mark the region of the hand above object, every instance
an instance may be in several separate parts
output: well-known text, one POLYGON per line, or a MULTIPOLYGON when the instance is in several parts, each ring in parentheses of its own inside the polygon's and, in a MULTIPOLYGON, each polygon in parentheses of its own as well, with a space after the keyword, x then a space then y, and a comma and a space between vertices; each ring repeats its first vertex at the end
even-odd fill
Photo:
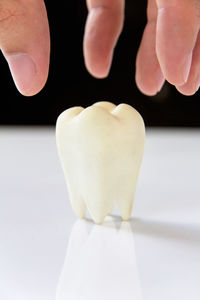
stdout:
MULTIPOLYGON (((200 83, 200 37, 199 33, 200 25, 200 1, 196 0, 148 0, 147 14, 148 20, 137 56, 136 63, 136 82, 139 88, 144 94, 153 95, 157 93, 161 88, 165 79, 175 86, 182 94, 191 95, 195 93, 199 87, 200 83)), ((85 61, 87 68, 92 75, 99 78, 106 77, 109 71, 113 54, 113 50, 123 27, 124 15, 124 0, 87 0, 87 3, 89 12, 86 27, 84 41, 84 51, 85 61)))
MULTIPOLYGON (((182 94, 191 95, 195 93, 199 86, 200 82, 200 39, 199 35, 200 21, 200 2, 197 0, 149 0, 147 9, 148 17, 148 22, 144 32, 141 44, 138 53, 136 63, 136 82, 140 90, 147 95, 152 95, 157 93, 161 88, 165 79, 174 85, 182 94)), ((2 0, 0 3, 0 47, 9 65, 13 78, 18 89, 23 95, 30 96, 39 92, 43 87, 47 79, 49 67, 50 44, 49 29, 46 11, 44 1, 38 0, 2 0)), ((97 78, 102 78, 107 76, 110 68, 113 54, 113 50, 123 27, 124 15, 124 0, 87 0, 87 3, 89 11, 84 38, 84 54, 86 66, 90 73, 97 78)))

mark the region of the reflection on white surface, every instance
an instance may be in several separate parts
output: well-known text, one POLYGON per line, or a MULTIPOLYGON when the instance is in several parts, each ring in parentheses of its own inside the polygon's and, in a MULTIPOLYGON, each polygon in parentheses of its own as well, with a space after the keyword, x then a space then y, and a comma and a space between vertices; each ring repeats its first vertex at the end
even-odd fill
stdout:
MULTIPOLYGON (((0 300, 55 300, 57 291, 57 300, 85 300, 83 296, 86 282, 91 292, 96 293, 92 300, 104 300, 110 296, 109 300, 124 299, 137 300, 136 293, 140 294, 140 280, 143 300, 200 300, 200 186, 199 182, 200 174, 200 130, 147 130, 147 137, 146 150, 138 185, 133 212, 134 218, 128 223, 107 221, 103 227, 95 226, 90 222, 78 221, 71 232, 75 219, 66 194, 66 187, 59 163, 56 150, 54 129, 15 128, 0 129, 0 291, 0 300), (68 287, 68 299, 64 297, 68 287), (63 270, 66 253, 68 247, 65 266, 63 270), (77 294, 71 296, 74 290, 77 294)), ((87 295, 87 300, 92 298, 87 295)))
POLYGON ((78 220, 74 225, 69 240, 67 252, 63 269, 58 285, 56 300, 104 300, 113 299, 117 300, 126 299, 142 300, 141 289, 135 253, 134 239, 130 223, 117 221, 108 216, 103 226, 95 225, 91 222, 84 220, 78 220))
POLYGON ((199 284, 200 272, 200 223, 178 222, 165 220, 163 215, 163 220, 156 219, 156 217, 140 219, 135 217, 129 222, 120 222, 120 219, 109 217, 106 221, 103 226, 94 225, 91 221, 77 220, 72 229, 69 240, 65 261, 57 289, 57 295, 56 300, 103 300, 113 299, 156 300, 175 300, 179 299, 184 300, 200 300, 200 288, 199 284))

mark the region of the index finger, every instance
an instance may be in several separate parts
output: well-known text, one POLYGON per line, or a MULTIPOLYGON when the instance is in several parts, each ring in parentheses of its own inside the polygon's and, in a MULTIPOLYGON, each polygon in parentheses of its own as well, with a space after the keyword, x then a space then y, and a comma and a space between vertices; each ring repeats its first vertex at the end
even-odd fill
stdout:
POLYGON ((106 77, 108 75, 110 67, 112 61, 113 51, 123 26, 124 16, 124 0, 87 0, 87 5, 89 13, 86 24, 84 37, 83 48, 85 63, 88 70, 93 76, 100 78, 106 77))

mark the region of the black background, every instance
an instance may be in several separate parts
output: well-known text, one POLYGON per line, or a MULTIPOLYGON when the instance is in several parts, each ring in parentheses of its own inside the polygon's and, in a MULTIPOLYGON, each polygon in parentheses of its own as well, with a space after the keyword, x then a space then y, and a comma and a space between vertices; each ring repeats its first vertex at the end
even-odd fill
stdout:
POLYGON ((149 97, 142 94, 136 86, 134 77, 135 71, 135 60, 142 34, 146 21, 146 0, 137 1, 126 0, 126 17, 123 31, 116 48, 113 62, 109 78, 98 80, 89 75, 85 68, 82 53, 82 42, 85 22, 87 14, 86 6, 84 0, 75 0, 64 2, 46 1, 46 5, 49 18, 51 37, 51 57, 49 77, 46 85, 40 93, 32 97, 25 97, 19 94, 14 85, 6 62, 1 54, 0 59, 0 86, 1 90, 0 97, 1 108, 0 113, 0 124, 23 125, 54 125, 59 114, 64 110, 70 107, 79 105, 86 106, 98 101, 110 101, 116 104, 123 102, 128 103, 135 107, 142 115, 147 126, 200 126, 200 112, 199 91, 195 95, 189 97, 179 94, 174 87, 166 83, 160 93, 153 97, 149 97))

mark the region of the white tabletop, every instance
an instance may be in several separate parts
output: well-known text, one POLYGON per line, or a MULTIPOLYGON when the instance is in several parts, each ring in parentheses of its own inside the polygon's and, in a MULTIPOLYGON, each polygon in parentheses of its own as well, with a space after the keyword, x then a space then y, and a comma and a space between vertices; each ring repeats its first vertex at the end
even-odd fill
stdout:
POLYGON ((147 129, 147 138, 143 162, 139 179, 132 218, 130 222, 121 222, 117 208, 113 216, 107 218, 103 226, 94 225, 89 219, 85 221, 77 219, 71 209, 66 186, 56 151, 54 128, 0 127, 0 300, 119 300, 123 299, 146 300, 200 300, 200 134, 200 130, 163 130, 147 129))

